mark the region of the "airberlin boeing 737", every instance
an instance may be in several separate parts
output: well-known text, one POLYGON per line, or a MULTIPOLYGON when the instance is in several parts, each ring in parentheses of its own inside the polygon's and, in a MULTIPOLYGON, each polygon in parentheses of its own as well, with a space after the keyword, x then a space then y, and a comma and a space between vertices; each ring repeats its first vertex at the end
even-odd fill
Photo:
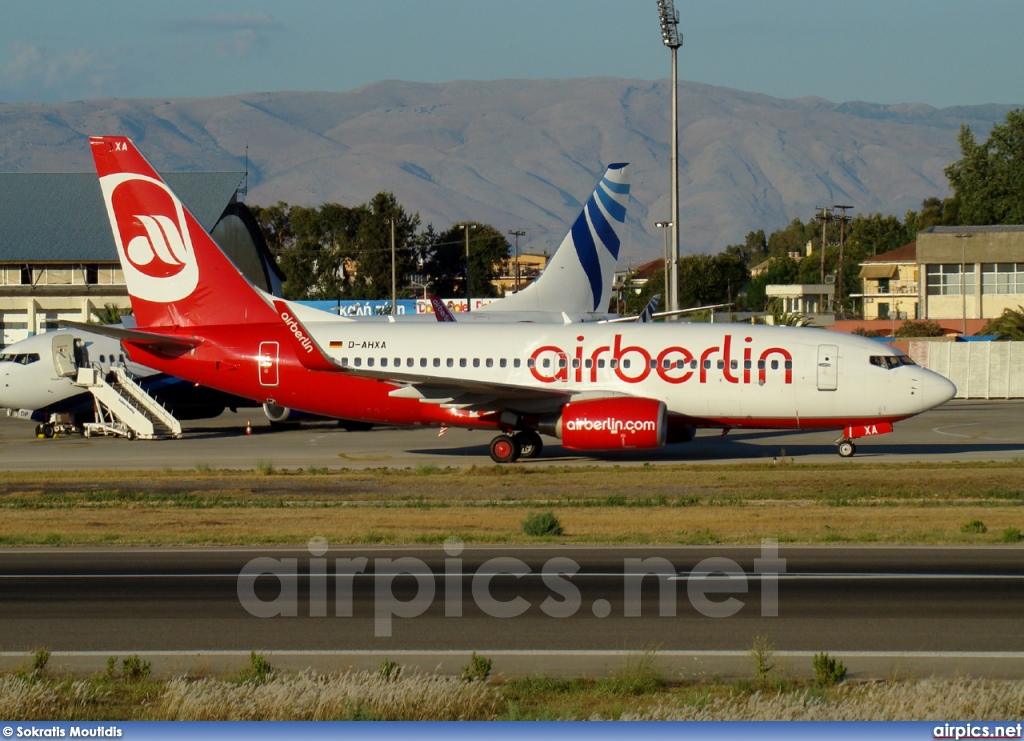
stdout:
MULTIPOLYGON (((527 322, 602 321, 611 319, 606 312, 611 295, 614 273, 621 243, 619 231, 625 220, 630 187, 628 168, 623 163, 609 166, 541 276, 521 291, 462 315, 461 321, 527 322)), ((32 337, 7 347, 0 357, 0 407, 16 410, 17 416, 38 420, 37 433, 53 430, 48 424, 52 413, 69 413, 73 418, 91 417, 95 403, 91 394, 74 383, 76 367, 58 369, 58 354, 67 343, 76 344, 81 361, 109 370, 110 364, 125 362, 119 341, 93 333, 94 327, 77 325, 74 330, 32 337)), ((133 366, 131 373, 147 391, 154 392, 180 419, 218 415, 225 406, 250 406, 252 402, 232 396, 225 397, 145 366, 133 366)), ((299 421, 304 415, 279 404, 264 403, 262 393, 259 402, 271 424, 299 421)), ((437 314, 390 317, 362 317, 345 321, 376 322, 435 321, 437 314)), ((150 239, 156 258, 175 261, 166 245, 159 228, 150 239)), ((150 220, 151 228, 159 222, 150 220)), ((352 426, 352 419, 342 424, 352 426)))
MULTIPOLYGON (((124 137, 100 137, 89 140, 138 324, 135 330, 95 328, 119 338, 134 361, 219 390, 316 414, 369 421, 492 429, 501 433, 491 442, 491 456, 501 463, 540 452, 540 432, 558 437, 565 448, 581 451, 656 448, 692 437, 693 427, 743 428, 840 429, 839 454, 853 454, 853 438, 892 431, 892 424, 946 402, 956 393, 952 383, 875 340, 814 329, 713 324, 706 325, 569 323, 558 325, 508 323, 367 324, 340 320, 258 291, 239 273, 132 144, 124 137)), ((608 210, 600 201, 586 221, 591 234, 608 210)))

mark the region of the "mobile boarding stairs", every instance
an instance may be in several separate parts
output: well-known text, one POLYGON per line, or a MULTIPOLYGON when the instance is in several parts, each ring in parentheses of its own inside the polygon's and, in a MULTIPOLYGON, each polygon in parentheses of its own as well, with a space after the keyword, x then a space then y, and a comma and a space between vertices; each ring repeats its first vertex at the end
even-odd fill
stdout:
POLYGON ((143 439, 180 438, 182 434, 180 422, 159 402, 134 381, 123 366, 113 365, 108 372, 94 366, 78 368, 75 385, 89 389, 95 401, 95 421, 83 425, 85 437, 95 434, 110 434, 123 436, 130 440, 143 439))
POLYGON ((82 425, 85 437, 97 434, 123 436, 130 440, 141 439, 181 438, 181 424, 166 408, 135 381, 122 363, 115 363, 112 354, 108 368, 90 361, 82 341, 67 333, 59 333, 54 336, 52 346, 53 362, 58 375, 72 379, 74 385, 88 390, 94 399, 95 421, 82 425))

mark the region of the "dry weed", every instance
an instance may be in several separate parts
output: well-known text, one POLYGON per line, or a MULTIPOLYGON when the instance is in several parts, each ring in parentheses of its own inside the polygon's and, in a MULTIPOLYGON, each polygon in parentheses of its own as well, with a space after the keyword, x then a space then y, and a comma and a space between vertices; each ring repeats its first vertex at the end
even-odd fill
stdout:
POLYGON ((170 681, 156 709, 156 718, 180 720, 310 720, 333 719, 441 720, 494 719, 503 704, 497 692, 485 684, 461 682, 458 678, 420 673, 403 673, 395 677, 382 678, 378 673, 364 671, 325 675, 307 672, 275 678, 263 684, 247 683, 238 684, 209 678, 196 681, 176 679, 170 681))
POLYGON ((979 718, 1024 718, 1024 682, 975 679, 946 680, 928 679, 923 681, 870 684, 845 684, 825 694, 811 690, 783 693, 756 692, 750 695, 714 698, 701 705, 671 706, 662 703, 646 712, 621 716, 623 720, 817 720, 825 721, 930 720, 969 720, 979 718))
POLYGON ((94 691, 87 681, 75 681, 60 687, 48 682, 42 682, 20 676, 11 674, 0 676, 0 706, 6 718, 17 718, 21 720, 49 720, 71 718, 81 715, 91 700, 94 691))

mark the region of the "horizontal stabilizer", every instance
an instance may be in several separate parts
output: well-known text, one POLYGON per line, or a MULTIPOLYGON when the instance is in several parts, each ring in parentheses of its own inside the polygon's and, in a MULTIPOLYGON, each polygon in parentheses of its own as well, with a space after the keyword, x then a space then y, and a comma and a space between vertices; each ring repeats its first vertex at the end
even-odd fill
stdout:
POLYGON ((59 324, 69 328, 109 337, 136 345, 154 346, 166 349, 174 348, 182 350, 190 350, 202 344, 204 339, 196 337, 185 337, 177 335, 166 335, 153 332, 108 325, 99 325, 63 320, 59 324))

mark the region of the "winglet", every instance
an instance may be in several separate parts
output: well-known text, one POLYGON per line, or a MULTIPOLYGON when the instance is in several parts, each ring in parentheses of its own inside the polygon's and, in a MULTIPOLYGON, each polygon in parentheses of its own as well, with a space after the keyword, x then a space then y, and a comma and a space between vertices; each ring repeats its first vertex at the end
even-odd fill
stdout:
POLYGON ((647 323, 653 321, 653 317, 661 298, 661 294, 655 294, 645 308, 638 317, 638 321, 642 323, 647 323))
POLYGON ((433 308, 433 312, 438 322, 456 322, 456 319, 454 315, 439 297, 430 294, 429 299, 433 308))

